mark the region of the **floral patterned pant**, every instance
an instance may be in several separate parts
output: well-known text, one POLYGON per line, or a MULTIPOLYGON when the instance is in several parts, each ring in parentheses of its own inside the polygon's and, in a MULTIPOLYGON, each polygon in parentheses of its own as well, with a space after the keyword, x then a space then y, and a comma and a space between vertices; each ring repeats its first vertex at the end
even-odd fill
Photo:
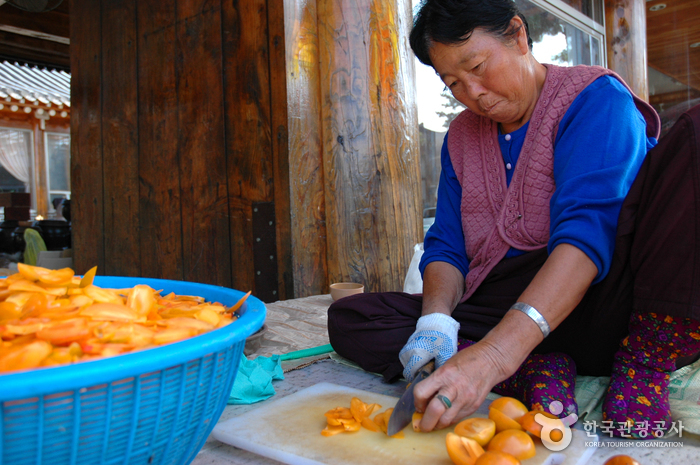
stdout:
MULTIPOLYGON (((562 418, 572 413, 577 414, 578 408, 575 399, 575 387, 576 369, 574 361, 564 353, 550 353, 548 354, 531 354, 521 366, 516 373, 492 389, 497 394, 516 398, 521 401, 531 410, 548 411, 562 418), (551 403, 557 401, 561 403, 561 410, 551 403)), ((458 343, 458 351, 467 348, 476 342, 459 338, 458 343)))
POLYGON ((653 428, 659 426, 667 428, 671 427, 671 417, 668 392, 670 373, 676 369, 676 360, 680 357, 685 357, 697 354, 700 350, 700 322, 689 318, 679 318, 653 313, 642 314, 634 313, 630 321, 630 333, 622 342, 615 358, 611 380, 603 406, 603 420, 613 421, 614 435, 626 434, 640 438, 649 437, 653 428))

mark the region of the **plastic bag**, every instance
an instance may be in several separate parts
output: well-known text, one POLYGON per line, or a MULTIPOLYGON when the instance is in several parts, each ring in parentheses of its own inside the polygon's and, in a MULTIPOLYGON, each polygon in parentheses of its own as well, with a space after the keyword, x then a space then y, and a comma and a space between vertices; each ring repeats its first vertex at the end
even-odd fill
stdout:
POLYGON ((44 241, 39 232, 30 228, 26 228, 23 235, 26 246, 25 246, 23 262, 29 265, 36 266, 39 253, 43 251, 48 251, 44 241))
POLYGON ((414 252, 404 283, 403 293, 404 292, 411 294, 421 294, 423 291, 423 282, 419 267, 420 260, 424 252, 423 243, 419 243, 414 246, 414 252))

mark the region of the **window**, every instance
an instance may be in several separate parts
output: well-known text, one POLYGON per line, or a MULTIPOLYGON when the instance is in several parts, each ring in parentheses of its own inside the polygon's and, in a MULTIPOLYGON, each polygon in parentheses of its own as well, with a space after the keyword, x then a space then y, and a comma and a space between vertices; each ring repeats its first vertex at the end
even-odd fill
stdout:
POLYGON ((32 132, 28 130, 9 128, 0 128, 0 192, 30 192, 30 187, 32 183, 32 163, 33 157, 32 132))
POLYGON ((70 136, 67 134, 46 132, 46 150, 48 177, 48 190, 51 203, 56 198, 70 198, 70 136))
MULTIPOLYGON (((533 54, 539 62, 556 64, 562 66, 571 66, 581 64, 605 66, 605 32, 603 22, 603 0, 514 0, 528 21, 530 34, 533 41, 533 54)), ((437 197, 437 188, 441 170, 440 157, 443 140, 450 122, 465 108, 448 93, 444 91, 444 84, 431 68, 415 60, 421 159, 421 178, 423 205, 423 224, 425 233, 433 221, 437 197)), ((413 7, 416 12, 420 1, 413 0, 413 7)))

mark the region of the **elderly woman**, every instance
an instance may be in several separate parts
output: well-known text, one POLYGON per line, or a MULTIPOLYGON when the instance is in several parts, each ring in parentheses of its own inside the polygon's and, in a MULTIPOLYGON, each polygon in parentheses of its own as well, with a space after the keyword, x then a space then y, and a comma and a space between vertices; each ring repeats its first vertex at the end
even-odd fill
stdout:
POLYGON ((438 369, 414 389, 417 409, 425 412, 421 425, 423 431, 446 427, 476 410, 490 390, 520 398, 531 408, 556 410, 555 400, 564 406, 561 416, 576 412, 574 390, 575 374, 612 376, 604 407, 605 418, 618 424, 617 432, 644 437, 662 420, 669 429, 668 373, 694 359, 700 350, 700 300, 697 293, 700 268, 696 248, 698 213, 698 164, 687 151, 675 150, 678 154, 646 155, 657 143, 660 120, 652 108, 634 95, 618 75, 604 68, 581 66, 567 68, 541 64, 532 55, 527 22, 511 0, 426 0, 417 14, 409 42, 418 58, 434 69, 455 97, 468 108, 452 122, 443 147, 436 219, 425 238, 425 252, 420 266, 424 282, 423 294, 385 293, 359 295, 339 300, 330 307, 328 329, 335 351, 392 381, 402 373, 410 381, 424 364, 434 358, 438 369))

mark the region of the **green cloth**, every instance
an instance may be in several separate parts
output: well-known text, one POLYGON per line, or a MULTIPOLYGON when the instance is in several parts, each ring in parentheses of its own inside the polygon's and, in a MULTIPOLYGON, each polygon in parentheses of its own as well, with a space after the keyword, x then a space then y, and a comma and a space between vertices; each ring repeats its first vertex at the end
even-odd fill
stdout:
POLYGON ((251 404, 265 400, 272 396, 276 393, 271 381, 284 379, 283 373, 280 362, 280 355, 273 355, 270 357, 259 356, 252 360, 248 360, 242 353, 238 370, 227 404, 251 404))

